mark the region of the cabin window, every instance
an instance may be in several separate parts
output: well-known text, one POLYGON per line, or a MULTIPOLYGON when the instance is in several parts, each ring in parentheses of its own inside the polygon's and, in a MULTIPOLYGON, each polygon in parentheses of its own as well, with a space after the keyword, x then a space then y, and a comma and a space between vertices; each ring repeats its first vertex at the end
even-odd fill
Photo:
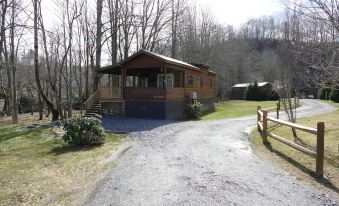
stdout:
POLYGON ((133 87, 133 76, 127 76, 126 79, 126 86, 129 87, 133 87))
POLYGON ((141 87, 146 88, 148 87, 148 78, 147 77, 143 77, 141 80, 141 87))
POLYGON ((159 88, 163 88, 166 83, 166 85, 167 88, 173 88, 174 86, 174 74, 166 74, 166 78, 165 79, 165 74, 158 74, 158 80, 157 85, 159 88))
POLYGON ((187 86, 193 86, 193 76, 191 75, 190 74, 187 78, 187 86))
POLYGON ((204 83, 203 79, 204 78, 200 77, 200 87, 203 87, 204 83))
POLYGON ((139 77, 137 76, 127 76, 126 79, 126 87, 138 87, 139 83, 139 77))
POLYGON ((119 87, 120 85, 120 75, 112 75, 111 81, 112 79, 112 85, 110 86, 119 87))

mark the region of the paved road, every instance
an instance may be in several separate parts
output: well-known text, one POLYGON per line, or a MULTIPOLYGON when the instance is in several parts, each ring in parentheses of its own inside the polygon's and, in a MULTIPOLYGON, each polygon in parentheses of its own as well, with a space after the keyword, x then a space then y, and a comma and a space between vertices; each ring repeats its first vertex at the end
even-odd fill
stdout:
MULTIPOLYGON (((305 185, 281 170, 274 167, 269 163, 264 161, 254 154, 249 144, 247 133, 254 126, 255 116, 248 117, 211 121, 188 122, 163 124, 159 127, 149 130, 135 132, 129 134, 128 139, 135 145, 118 160, 118 165, 98 188, 90 199, 87 205, 337 205, 330 198, 318 191, 305 185)), ((312 100, 303 100, 303 107, 299 109, 298 115, 302 116, 313 115, 333 111, 335 108, 327 104, 312 100)))

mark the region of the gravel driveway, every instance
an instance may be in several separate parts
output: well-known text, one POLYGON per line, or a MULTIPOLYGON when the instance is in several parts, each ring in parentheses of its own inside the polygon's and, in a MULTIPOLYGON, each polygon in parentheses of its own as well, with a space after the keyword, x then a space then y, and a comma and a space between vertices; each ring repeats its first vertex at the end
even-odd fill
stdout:
MULTIPOLYGON (((297 180, 283 171, 260 159, 251 149, 247 134, 255 124, 255 116, 240 118, 208 121, 184 122, 179 123, 169 122, 164 122, 159 126, 153 126, 138 128, 138 121, 146 125, 147 120, 132 120, 128 128, 137 131, 129 134, 127 138, 135 145, 118 160, 117 165, 106 179, 97 189, 88 201, 86 205, 337 205, 329 197, 297 180)), ((303 107, 299 109, 298 115, 303 116, 319 114, 333 111, 335 108, 327 104, 314 100, 303 100, 303 107)))

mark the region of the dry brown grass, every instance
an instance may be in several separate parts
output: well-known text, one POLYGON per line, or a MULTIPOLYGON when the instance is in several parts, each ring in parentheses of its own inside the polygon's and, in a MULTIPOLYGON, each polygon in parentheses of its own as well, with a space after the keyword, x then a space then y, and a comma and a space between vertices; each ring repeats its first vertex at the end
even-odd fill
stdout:
MULTIPOLYGON (((305 155, 304 154, 285 145, 271 138, 269 138, 270 145, 266 146, 262 144, 261 138, 258 132, 254 131, 251 136, 251 141, 253 146, 260 156, 270 161, 294 175, 299 179, 306 181, 320 189, 330 193, 339 200, 339 120, 339 109, 331 113, 298 119, 298 124, 316 128, 316 123, 320 121, 325 122, 325 161, 324 172, 325 178, 323 179, 316 178, 314 173, 315 169, 315 159, 305 155)), ((301 132, 297 132, 299 140, 296 140, 293 136, 290 128, 283 126, 274 129, 272 132, 304 146, 313 150, 315 150, 316 142, 316 136, 308 133, 301 132)), ((334 105, 339 108, 339 104, 328 102, 334 105)), ((272 124, 269 126, 272 128, 272 124)))
POLYGON ((65 144, 61 138, 63 132, 59 128, 55 127, 44 126, 34 129, 28 129, 23 125, 11 125, 11 126, 0 127, 0 205, 68 205, 73 201, 84 196, 93 183, 98 181, 113 163, 101 164, 109 157, 120 141, 120 136, 116 135, 108 135, 105 145, 94 147, 74 147, 65 144))

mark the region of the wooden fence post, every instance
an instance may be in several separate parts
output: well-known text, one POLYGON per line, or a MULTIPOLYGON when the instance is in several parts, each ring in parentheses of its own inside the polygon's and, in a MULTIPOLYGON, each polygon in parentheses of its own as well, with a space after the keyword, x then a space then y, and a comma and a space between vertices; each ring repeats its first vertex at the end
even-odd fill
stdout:
POLYGON ((317 137, 316 154, 316 174, 319 176, 323 176, 323 172, 324 156, 324 133, 325 129, 324 122, 318 122, 317 125, 317 137))
POLYGON ((267 136, 267 113, 269 112, 265 111, 261 111, 263 112, 263 124, 262 139, 264 144, 267 144, 268 143, 267 136))
POLYGON ((261 117, 259 111, 260 109, 261 111, 261 106, 257 106, 257 131, 260 132, 260 130, 261 130, 259 125, 258 122, 261 121, 261 117))
POLYGON ((280 107, 279 103, 277 103, 276 116, 278 120, 279 118, 279 108, 280 110, 279 106, 280 107))

